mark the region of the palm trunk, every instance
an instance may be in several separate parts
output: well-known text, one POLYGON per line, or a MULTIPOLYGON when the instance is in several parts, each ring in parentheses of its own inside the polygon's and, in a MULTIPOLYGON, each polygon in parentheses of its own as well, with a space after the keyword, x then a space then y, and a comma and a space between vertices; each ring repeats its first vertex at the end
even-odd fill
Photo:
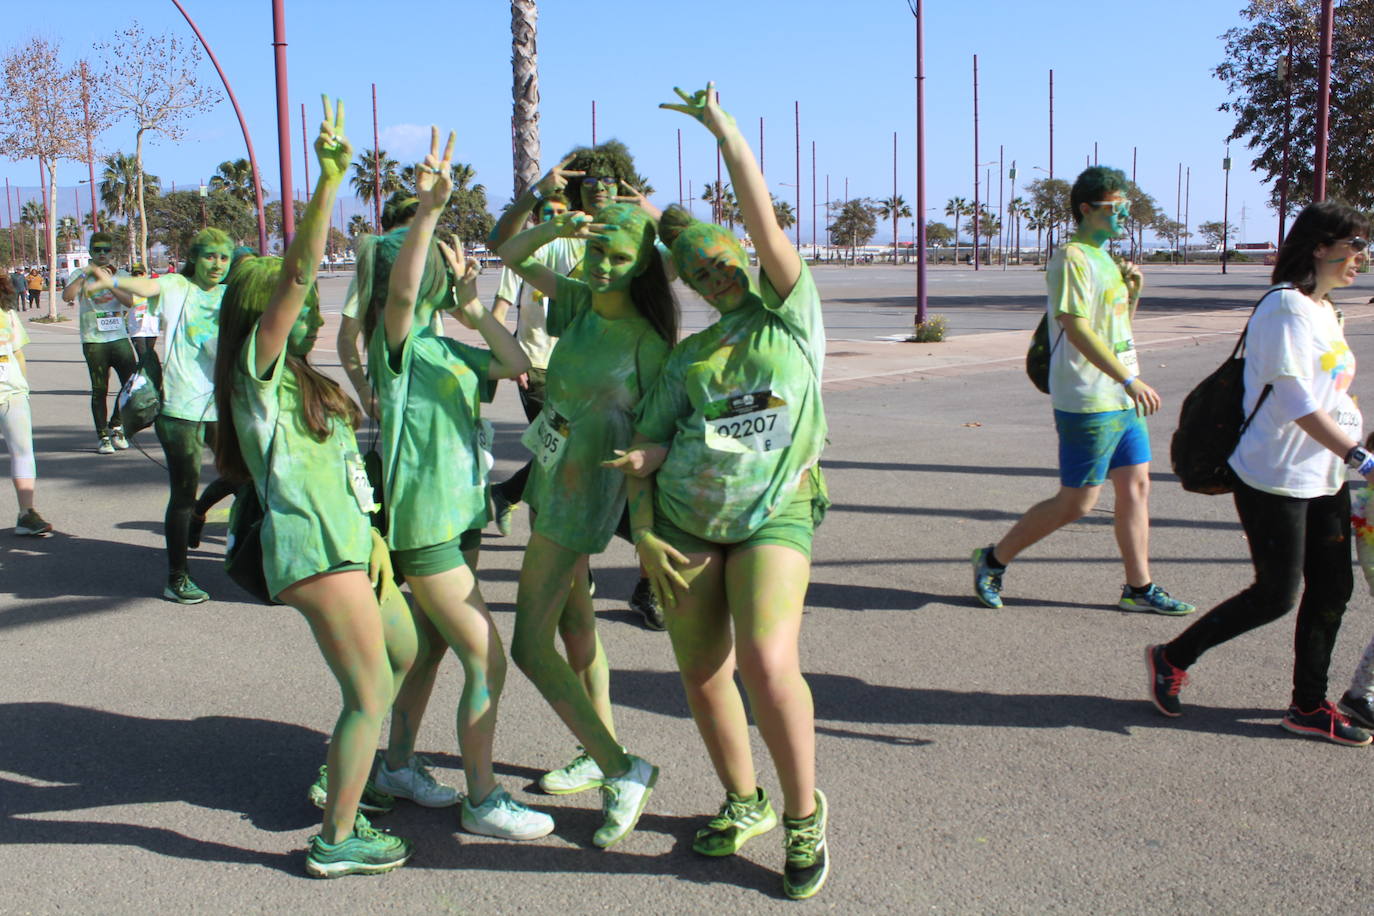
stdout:
POLYGON ((57 320, 57 234, 55 172, 55 160, 49 160, 45 163, 48 173, 48 198, 44 202, 47 213, 48 259, 49 277, 48 300, 48 320, 57 320))
POLYGON ((137 201, 139 221, 139 242, 138 251, 141 256, 141 262, 146 266, 148 262, 147 235, 147 226, 145 202, 144 172, 142 166, 142 143, 145 130, 141 127, 137 133, 136 144, 137 186, 137 201))
POLYGON ((514 168, 514 196, 518 197, 540 177, 539 93, 537 59, 537 0, 511 0, 512 60, 513 75, 512 98, 513 102, 512 133, 514 168))
POLYGON ((960 215, 957 211, 954 215, 954 256, 956 266, 959 262, 959 219, 960 215))

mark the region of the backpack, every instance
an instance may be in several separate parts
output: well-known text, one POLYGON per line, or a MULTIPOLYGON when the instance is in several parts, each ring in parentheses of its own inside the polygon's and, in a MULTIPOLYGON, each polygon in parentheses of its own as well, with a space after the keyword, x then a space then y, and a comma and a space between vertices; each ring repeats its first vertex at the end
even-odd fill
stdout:
POLYGON ((1032 383, 1037 389, 1046 394, 1050 394, 1049 381, 1050 368, 1053 351, 1063 337, 1064 331, 1062 327, 1053 345, 1050 345, 1048 327, 1048 312, 1041 317, 1033 333, 1026 357, 1026 372, 1032 383))
POLYGON ((1230 355, 1219 368, 1201 381, 1183 400, 1178 425, 1171 439, 1170 454, 1172 468, 1185 490, 1208 495, 1216 495, 1233 492, 1237 477, 1227 462, 1272 389, 1272 385, 1265 384, 1252 412, 1246 417, 1243 409, 1245 356, 1244 347, 1249 321, 1230 355))

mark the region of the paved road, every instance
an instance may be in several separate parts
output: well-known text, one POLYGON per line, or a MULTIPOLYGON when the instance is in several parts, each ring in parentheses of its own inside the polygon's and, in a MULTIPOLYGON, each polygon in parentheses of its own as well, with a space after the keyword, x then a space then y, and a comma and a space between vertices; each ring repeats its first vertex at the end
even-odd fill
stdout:
MULTIPOLYGON (((967 556, 1056 486, 1048 404, 1018 368, 1042 280, 1036 272, 934 272, 955 336, 942 349, 876 342, 911 320, 899 296, 912 274, 884 267, 818 271, 830 301, 831 369, 850 373, 826 395, 832 443, 826 457, 835 505, 817 537, 803 648, 818 713, 820 782, 831 798, 833 877, 810 910, 981 913, 1347 912, 1368 906, 1369 751, 1338 748, 1290 737, 1276 727, 1288 696, 1292 624, 1277 624, 1215 651, 1195 667, 1181 720, 1162 719, 1144 698, 1143 645, 1172 637, 1185 622, 1113 610, 1122 577, 1111 536, 1110 501, 1020 559, 1007 576, 1007 608, 988 612, 970 598, 967 556), (903 360, 909 374, 863 375, 903 360)), ((588 845, 599 818, 594 795, 543 799, 532 786, 539 771, 567 759, 572 741, 526 680, 512 669, 496 749, 502 783, 557 817, 556 834, 527 846, 456 833, 453 812, 402 808, 385 823, 420 847, 412 866, 380 879, 315 882, 302 877, 303 846, 319 819, 303 798, 337 709, 337 693, 297 614, 243 602, 219 567, 224 528, 211 524, 192 571, 218 600, 188 609, 159 600, 164 472, 134 450, 106 458, 94 454, 80 354, 70 327, 34 327, 31 352, 42 508, 61 533, 41 542, 0 536, 0 820, 6 913, 491 912, 787 912, 779 894, 780 838, 771 833, 728 861, 704 861, 690 853, 690 835, 720 796, 685 708, 665 636, 642 630, 622 604, 634 580, 631 549, 617 542, 597 563, 602 634, 612 663, 618 730, 628 746, 664 767, 641 829, 609 854, 588 845)), ((1194 270, 1152 273, 1144 317, 1174 315, 1175 329, 1158 322, 1142 368, 1167 401, 1151 432, 1156 455, 1164 456, 1180 398, 1227 350, 1229 307, 1251 299, 1256 273, 1227 278, 1194 270)), ((1207 606, 1248 584, 1245 544, 1228 500, 1184 494, 1161 462, 1155 468, 1153 549, 1156 579, 1176 594, 1207 606)), ((509 635, 525 519, 511 538, 484 541, 482 584, 502 632, 509 635)), ((462 779, 450 723, 462 672, 447 662, 420 741, 446 779, 462 779)), ((1369 596, 1358 588, 1332 666, 1336 694, 1373 629, 1369 596)), ((519 402, 506 385, 495 401, 500 476, 517 466, 519 402)), ((1374 322, 1357 306, 1347 332, 1357 357, 1374 366, 1374 322)), ((760 775, 771 792, 778 786, 760 744, 760 775)), ((336 309, 343 283, 326 281, 326 309, 336 309)))

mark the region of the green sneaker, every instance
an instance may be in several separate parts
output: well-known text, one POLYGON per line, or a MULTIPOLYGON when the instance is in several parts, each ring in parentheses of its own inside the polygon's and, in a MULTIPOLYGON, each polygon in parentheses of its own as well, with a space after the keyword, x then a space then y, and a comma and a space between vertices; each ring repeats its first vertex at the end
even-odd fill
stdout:
POLYGON ((597 763, 579 745, 578 753, 568 765, 545 773, 539 780, 540 789, 551 795, 573 794, 601 786, 604 776, 597 763))
POLYGON ((412 844, 408 841, 374 829, 361 813, 356 816, 353 834, 335 845, 327 843, 318 835, 311 838, 306 859, 306 872, 314 877, 330 878, 353 874, 378 874, 405 865, 412 853, 412 844))
POLYGON ((804 899, 812 897, 820 891, 828 875, 829 866, 826 839, 827 803, 824 795, 818 788, 815 792, 816 809, 811 816, 799 820, 783 819, 786 860, 783 878, 784 895, 792 899, 804 899))
POLYGON ((715 817, 711 818, 706 827, 697 831, 692 848, 699 854, 717 857, 735 854, 749 839, 767 832, 777 826, 777 817, 761 785, 753 796, 743 796, 727 792, 727 799, 715 817))
POLYGON ((187 605, 202 603, 209 599, 209 594, 202 589, 184 572, 171 573, 164 589, 163 598, 187 605))
POLYGON ((634 755, 629 755, 630 766, 626 773, 618 777, 605 777, 601 784, 602 808, 605 819, 603 826, 593 834, 593 844, 604 849, 611 848, 635 828, 659 775, 659 768, 634 755))
MULTIPOLYGON (((394 809, 396 801, 395 797, 379 789, 370 778, 365 784, 363 793, 358 805, 358 810, 374 816, 388 814, 394 809)), ((327 797, 327 766, 320 766, 318 778, 308 789, 308 798, 317 808, 324 809, 327 797)))

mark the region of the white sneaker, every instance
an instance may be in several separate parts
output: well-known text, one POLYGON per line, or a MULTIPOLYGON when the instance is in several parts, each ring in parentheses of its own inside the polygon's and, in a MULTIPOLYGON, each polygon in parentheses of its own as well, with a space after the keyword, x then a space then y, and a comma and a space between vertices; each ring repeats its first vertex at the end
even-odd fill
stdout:
POLYGON ((570 763, 561 768, 549 771, 542 776, 539 781, 540 788, 548 794, 557 795, 573 794, 601 786, 603 779, 603 774, 598 764, 579 745, 578 753, 570 763))
POLYGON ((120 427, 111 427, 110 434, 111 441, 114 448, 120 450, 125 450, 129 448, 129 443, 122 428, 120 427))
POLYGON ((102 436, 99 440, 99 444, 97 450, 98 454, 105 455, 109 455, 114 453, 115 449, 110 437, 106 436, 102 436))
POLYGON ((383 759, 379 765, 374 782, 378 789, 391 795, 411 800, 422 806, 434 808, 448 807, 457 804, 462 797, 457 789, 437 782, 428 769, 428 761, 420 755, 412 755, 405 766, 396 770, 391 770, 383 759))
POLYGON ((594 833, 593 844, 601 848, 609 848, 625 837, 636 826, 659 775, 659 768, 636 756, 630 755, 630 768, 623 776, 604 778, 601 787, 605 824, 594 833))
POLYGON ((462 828, 471 833, 513 840, 530 840, 544 837, 554 830, 554 819, 547 814, 528 807, 514 800, 504 788, 496 787, 481 805, 473 807, 469 799, 464 798, 460 818, 462 828))

